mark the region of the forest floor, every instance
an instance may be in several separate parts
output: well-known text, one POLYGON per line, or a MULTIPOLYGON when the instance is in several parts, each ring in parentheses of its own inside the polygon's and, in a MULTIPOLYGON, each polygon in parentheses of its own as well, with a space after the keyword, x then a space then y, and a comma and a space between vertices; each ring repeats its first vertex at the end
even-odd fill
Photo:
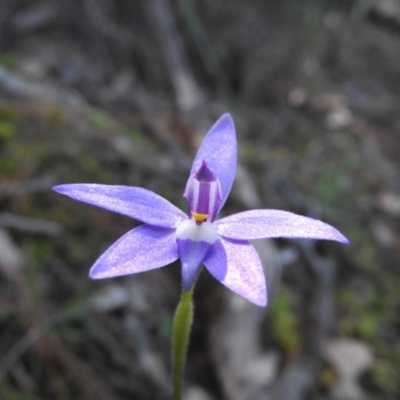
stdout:
POLYGON ((80 399, 85 400, 170 399, 170 344, 173 314, 181 291, 179 264, 142 274, 104 281, 89 281, 87 271, 102 251, 138 223, 133 220, 62 198, 50 190, 54 184, 84 182, 140 186, 156 192, 185 210, 186 205, 182 195, 193 157, 206 132, 223 112, 230 112, 236 124, 239 150, 238 170, 233 190, 223 211, 225 215, 252 208, 277 208, 315 217, 334 225, 351 240, 350 246, 324 242, 277 240, 255 242, 268 278, 269 305, 264 310, 231 293, 203 270, 195 291, 195 318, 185 377, 185 400, 339 399, 367 399, 394 400, 400 397, 400 179, 400 8, 395 1, 365 3, 361 1, 307 2, 210 2, 150 0, 146 3, 123 1, 21 1, 0 5, 0 398, 10 400, 80 399))

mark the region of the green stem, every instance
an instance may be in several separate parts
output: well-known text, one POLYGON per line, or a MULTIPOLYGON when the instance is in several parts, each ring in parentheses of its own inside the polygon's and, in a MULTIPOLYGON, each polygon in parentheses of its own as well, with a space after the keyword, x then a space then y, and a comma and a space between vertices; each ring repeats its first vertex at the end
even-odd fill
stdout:
POLYGON ((182 379, 190 333, 193 319, 193 301, 192 299, 194 286, 188 291, 182 291, 182 295, 175 313, 173 329, 172 350, 173 385, 173 400, 181 400, 182 396, 182 379))

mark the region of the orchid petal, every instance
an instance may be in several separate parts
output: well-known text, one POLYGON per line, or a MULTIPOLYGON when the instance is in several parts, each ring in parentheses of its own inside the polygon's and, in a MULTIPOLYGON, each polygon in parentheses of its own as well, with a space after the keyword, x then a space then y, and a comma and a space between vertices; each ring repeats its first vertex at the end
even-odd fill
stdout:
POLYGON ((145 223, 156 226, 167 228, 174 228, 181 222, 187 218, 186 214, 181 211, 167 200, 151 191, 142 188, 114 185, 90 184, 65 184, 53 187, 54 191, 80 201, 131 217, 145 223))
POLYGON ((220 211, 228 196, 231 189, 235 174, 237 158, 237 146, 235 129, 233 120, 229 113, 222 115, 212 127, 201 144, 193 163, 190 175, 193 175, 201 166, 203 161, 207 162, 208 167, 212 170, 220 182, 222 195, 222 200, 219 206, 220 211))
POLYGON ((185 240, 177 239, 178 248, 179 252, 179 256, 181 260, 182 270, 182 286, 185 291, 189 291, 193 284, 197 276, 200 267, 203 262, 205 257, 209 251, 213 244, 205 241, 196 241, 189 239, 185 240))
POLYGON ((257 253, 253 246, 247 241, 220 238, 210 250, 204 261, 205 266, 214 277, 231 290, 257 305, 266 306, 267 302, 267 298, 265 277, 261 263, 257 253))
POLYGON ((290 212, 279 210, 251 210, 232 215, 215 222, 217 233, 225 237, 235 239, 246 240, 266 238, 303 238, 332 240, 348 244, 348 239, 333 227, 321 221, 314 219, 298 215, 290 212))
POLYGON ((92 267, 89 274, 91 278, 98 279, 107 278, 137 273, 154 269, 168 265, 178 258, 178 251, 175 236, 175 230, 151 226, 151 225, 144 224, 130 231, 123 236, 102 254, 92 267))

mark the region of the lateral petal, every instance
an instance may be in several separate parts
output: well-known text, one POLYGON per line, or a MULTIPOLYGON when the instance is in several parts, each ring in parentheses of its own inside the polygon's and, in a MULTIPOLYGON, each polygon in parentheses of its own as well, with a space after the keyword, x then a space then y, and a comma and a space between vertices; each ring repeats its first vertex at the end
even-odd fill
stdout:
POLYGON ((156 226, 168 228, 174 228, 187 217, 185 213, 180 210, 167 200, 153 192, 142 188, 116 185, 88 184, 65 184, 53 187, 53 190, 68 197, 118 213, 131 217, 145 223, 156 226))
POLYGON ((231 290, 257 305, 262 306, 266 306, 267 302, 267 297, 265 277, 261 263, 257 253, 253 246, 248 241, 221 238, 213 246, 208 253, 204 261, 205 266, 214 277, 231 290))
POLYGON ((219 209, 223 206, 230 192, 235 175, 237 156, 237 145, 235 129, 233 120, 230 114, 224 113, 212 127, 204 139, 198 151, 193 163, 190 175, 192 176, 201 166, 204 160, 219 180, 221 185, 222 198, 219 209))
POLYGON ((244 240, 267 238, 303 238, 332 240, 348 244, 349 240, 336 229, 330 225, 318 220, 302 216, 286 211, 272 210, 253 210, 243 212, 229 216, 214 222, 217 232, 225 237, 244 240))
POLYGON ((175 236, 175 229, 162 228, 144 224, 128 232, 104 252, 92 267, 89 274, 91 278, 98 279, 114 277, 137 273, 154 269, 168 265, 178 258, 178 251, 175 236))

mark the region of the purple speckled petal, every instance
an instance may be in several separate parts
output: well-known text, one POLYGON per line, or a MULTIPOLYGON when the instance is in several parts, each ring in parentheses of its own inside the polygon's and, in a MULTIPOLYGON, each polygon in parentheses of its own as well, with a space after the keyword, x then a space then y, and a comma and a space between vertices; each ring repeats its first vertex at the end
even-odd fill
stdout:
POLYGON ((151 226, 151 225, 144 224, 128 232, 104 252, 92 267, 89 274, 91 278, 98 279, 114 277, 137 273, 150 270, 168 265, 178 258, 178 251, 175 236, 175 230, 151 226))
POLYGON ((186 214, 181 211, 167 200, 151 191, 137 187, 133 187, 113 185, 91 184, 66 184, 53 187, 54 191, 80 201, 131 217, 145 223, 161 227, 170 228, 174 228, 181 222, 187 218, 186 214))
POLYGON ((321 221, 295 214, 290 212, 278 210, 252 210, 239 213, 222 219, 215 222, 216 229, 219 234, 229 238, 251 240, 251 239, 272 238, 303 238, 332 240, 348 244, 348 239, 333 227, 321 221))
POLYGON ((195 280, 197 276, 200 267, 203 262, 205 257, 213 245, 207 242, 203 241, 195 241, 188 239, 184 240, 180 239, 177 239, 178 246, 179 256, 181 260, 182 272, 182 286, 185 291, 189 291, 195 280))
POLYGON ((227 198, 231 189, 235 174, 237 158, 237 146, 235 129, 233 120, 230 114, 226 113, 221 116, 213 126, 204 139, 198 151, 193 163, 190 175, 193 175, 201 166, 204 160, 219 180, 221 185, 222 200, 218 209, 221 209, 227 198))
POLYGON ((267 302, 267 298, 265 277, 261 263, 257 253, 252 245, 246 241, 220 238, 213 246, 205 258, 204 263, 209 272, 218 280, 231 290, 257 305, 266 306, 267 302))

